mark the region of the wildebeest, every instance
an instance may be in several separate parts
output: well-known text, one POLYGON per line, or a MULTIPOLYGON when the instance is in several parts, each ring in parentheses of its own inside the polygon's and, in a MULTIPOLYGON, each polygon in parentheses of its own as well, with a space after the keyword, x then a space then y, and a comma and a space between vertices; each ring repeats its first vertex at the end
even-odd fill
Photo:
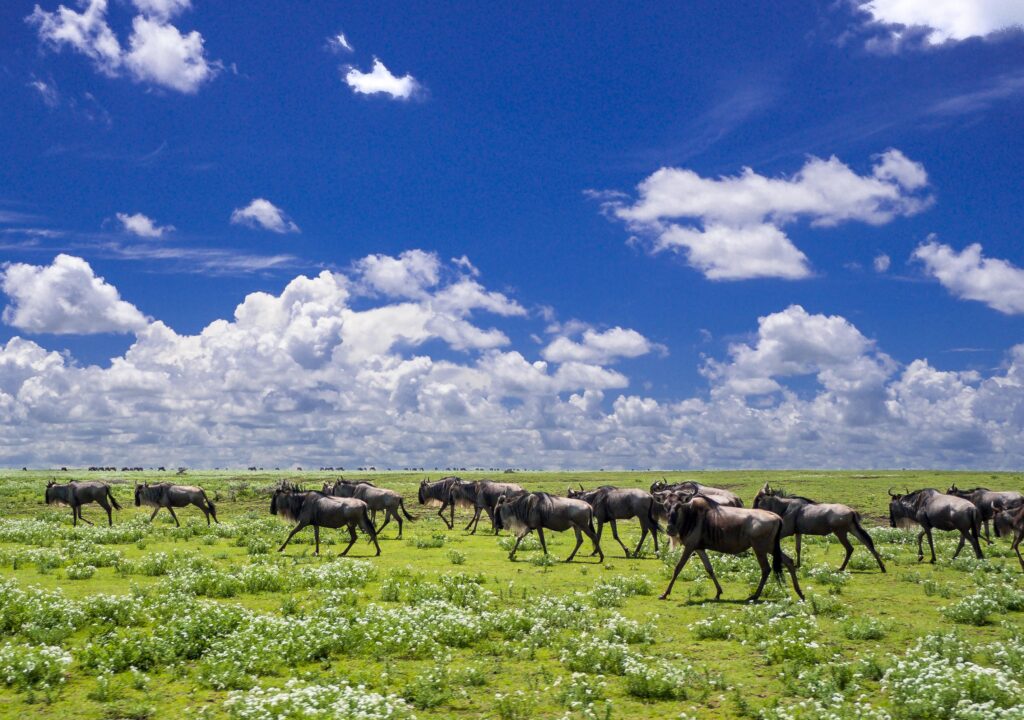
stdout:
POLYGON ((208 499, 202 487, 177 485, 169 483, 158 483, 152 485, 146 483, 135 486, 135 507, 145 505, 155 508, 150 518, 151 523, 161 508, 166 508, 174 519, 176 526, 181 527, 173 508, 183 508, 193 504, 202 511, 209 526, 211 515, 214 522, 218 523, 214 503, 208 499))
MULTIPOLYGON (((984 530, 984 538, 990 542, 989 521, 994 519, 996 512, 994 506, 998 503, 1003 510, 1010 510, 1024 504, 1024 495, 1015 491, 994 491, 981 487, 970 489, 960 489, 954 484, 947 490, 947 494, 956 496, 972 502, 980 511, 984 530)), ((1000 527, 994 522, 996 538, 1000 537, 1000 527)))
POLYGON ((393 518, 397 521, 399 530, 397 539, 401 539, 403 530, 403 522, 400 512, 410 521, 414 521, 414 517, 409 514, 404 507, 404 502, 401 494, 389 489, 377 487, 365 482, 338 480, 332 485, 324 484, 324 493, 336 497, 356 498, 363 501, 372 512, 382 511, 385 515, 382 525, 375 532, 379 534, 393 518))
POLYGON ((498 529, 508 529, 517 535, 515 544, 509 555, 509 559, 513 559, 521 541, 532 531, 537 531, 543 551, 548 554, 543 530, 547 529, 561 532, 572 528, 575 534, 577 544, 565 562, 569 562, 574 558, 582 543, 582 534, 590 538, 599 557, 599 562, 603 562, 604 558, 593 524, 593 509, 589 504, 580 500, 558 497, 542 492, 526 492, 513 497, 504 496, 498 500, 494 511, 495 523, 498 529))
POLYGON ((515 483, 507 483, 485 480, 481 481, 461 481, 452 486, 451 493, 452 501, 461 506, 472 506, 474 510, 473 517, 464 529, 468 530, 472 526, 471 534, 475 534, 481 514, 485 512, 491 521, 494 534, 499 533, 494 518, 494 508, 499 498, 505 495, 510 497, 526 492, 521 486, 515 483))
POLYGON ((979 542, 981 514, 977 507, 969 501, 952 495, 944 494, 933 488, 928 488, 902 494, 894 494, 890 488, 890 525, 896 528, 901 520, 908 520, 920 525, 922 529, 917 538, 919 554, 918 561, 923 560, 922 537, 927 536, 931 552, 931 564, 936 562, 932 533, 932 529, 951 531, 959 531, 961 536, 954 558, 958 556, 965 545, 965 541, 969 541, 978 559, 983 557, 979 542))
POLYGON ((370 521, 368 508, 365 502, 359 499, 328 496, 316 491, 305 492, 294 486, 282 486, 275 490, 271 500, 270 514, 279 515, 296 524, 278 551, 283 551, 288 543, 297 532, 310 525, 314 527, 315 547, 315 554, 319 556, 319 531, 321 527, 335 529, 346 527, 350 534, 350 542, 340 556, 345 556, 357 540, 356 530, 357 526, 369 536, 375 547, 377 557, 381 553, 373 523, 370 521))
POLYGON ((650 490, 651 494, 667 491, 680 491, 689 495, 700 494, 714 499, 720 505, 744 508, 742 499, 734 493, 725 489, 704 485, 695 481, 686 481, 670 484, 663 481, 657 481, 651 484, 650 490))
POLYGON ((106 483, 95 481, 80 482, 72 481, 62 485, 51 481, 46 485, 45 496, 46 504, 66 505, 71 507, 73 514, 73 525, 77 525, 78 518, 90 525, 94 524, 82 516, 81 505, 95 502, 104 508, 108 516, 108 525, 112 526, 112 514, 111 507, 118 510, 122 509, 106 483))
POLYGON ((669 535, 677 537, 684 548, 669 584, 660 599, 668 597, 679 574, 693 553, 697 553, 716 588, 716 600, 720 598, 723 592, 706 552, 708 550, 736 555, 749 549, 753 550, 762 572, 758 587, 748 600, 753 601, 759 598, 771 571, 781 580, 783 566, 789 571, 796 594, 803 600, 804 596, 799 586, 793 561, 781 551, 782 520, 778 515, 764 510, 738 508, 720 504, 714 498, 697 494, 690 499, 675 506, 670 515, 667 531, 669 535), (769 565, 769 552, 773 558, 769 565))
POLYGON ((864 544, 874 557, 882 573, 887 571, 874 545, 872 538, 862 527, 859 514, 848 506, 840 504, 820 503, 801 496, 789 495, 783 491, 770 488, 766 482, 754 498, 753 508, 772 512, 782 517, 782 537, 795 536, 796 558, 797 567, 801 566, 801 535, 814 535, 821 536, 835 534, 846 553, 839 570, 844 571, 853 553, 853 547, 846 537, 851 534, 864 544))
POLYGON ((452 491, 455 485, 462 482, 460 478, 453 476, 448 476, 434 482, 430 482, 426 479, 422 480, 419 487, 418 498, 419 504, 424 505, 439 506, 438 514, 449 529, 454 528, 454 515, 456 502, 452 496, 452 491), (445 517, 443 512, 449 508, 450 519, 445 517))
POLYGON ((582 500, 592 506, 597 527, 597 537, 600 542, 605 522, 610 524, 613 536, 623 549, 627 558, 631 557, 630 552, 618 536, 616 521, 637 518, 641 527, 641 536, 633 555, 637 557, 649 532, 653 539, 655 552, 658 552, 658 530, 655 501, 651 493, 637 488, 618 488, 611 486, 604 486, 591 490, 585 490, 581 483, 579 491, 569 488, 567 493, 570 498, 582 500))
POLYGON ((1013 536, 1013 540, 1011 548, 1017 555, 1023 572, 1024 570, 1024 557, 1022 557, 1019 547, 1024 537, 1024 505, 1017 505, 1011 510, 1000 510, 1000 514, 1004 515, 1009 514, 1010 518, 1009 526, 1013 536))

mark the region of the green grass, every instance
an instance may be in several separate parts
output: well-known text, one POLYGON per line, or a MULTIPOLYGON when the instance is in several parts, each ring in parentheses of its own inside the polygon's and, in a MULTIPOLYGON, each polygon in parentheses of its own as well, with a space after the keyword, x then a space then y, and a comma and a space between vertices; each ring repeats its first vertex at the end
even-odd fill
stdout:
MULTIPOLYGON (((418 522, 406 524, 402 541, 393 522, 382 534, 380 559, 362 539, 352 549, 353 564, 335 558, 347 533, 322 532, 322 557, 312 557, 312 530, 299 533, 282 555, 275 552, 290 528, 268 515, 269 487, 285 476, 316 488, 334 473, 190 472, 182 482, 201 484, 216 503, 222 526, 208 529, 194 507, 177 512, 185 527, 177 531, 166 512, 147 526, 148 511, 133 507, 131 481, 173 478, 173 473, 116 474, 115 494, 123 507, 114 522, 131 530, 115 538, 93 528, 70 528, 70 509, 45 507, 42 488, 53 474, 9 471, 0 475, 0 682, 0 717, 36 718, 231 717, 221 684, 281 688, 288 682, 333 688, 317 702, 336 702, 342 684, 366 686, 363 692, 404 697, 418 718, 517 718, 777 717, 774 707, 803 702, 806 709, 778 716, 817 717, 815 701, 830 705, 836 718, 871 716, 857 701, 893 718, 974 717, 954 709, 958 699, 1005 701, 983 683, 943 683, 954 699, 937 702, 927 686, 889 670, 925 635, 955 631, 956 638, 933 639, 921 649, 931 667, 953 653, 1005 674, 1003 681, 1024 683, 1024 615, 1024 577, 1006 539, 986 549, 986 562, 951 562, 954 540, 936 532, 938 565, 919 564, 906 532, 877 541, 890 572, 881 576, 867 552, 856 545, 851 573, 831 574, 844 555, 838 542, 805 538, 801 581, 809 601, 802 606, 789 603, 790 592, 769 582, 767 603, 742 604, 756 578, 753 559, 711 556, 726 592, 720 604, 706 601, 715 593, 698 561, 687 566, 668 602, 657 601, 671 573, 673 557, 655 557, 649 542, 644 557, 626 560, 608 530, 604 537, 605 564, 592 559, 587 541, 574 564, 542 562, 539 550, 521 550, 515 563, 483 522, 475 537, 462 532, 469 513, 459 512, 452 532, 414 499, 422 473, 359 473, 403 493, 418 522), (71 653, 62 683, 50 688, 5 685, 3 658, 42 641, 71 653), (167 656, 177 617, 193 603, 244 609, 253 633, 229 635, 216 619, 196 634, 193 657, 167 656), (97 595, 116 595, 139 616, 121 620, 112 641, 112 624, 90 619, 61 632, 23 621, 41 614, 57 592, 67 603, 59 617, 74 619, 97 595), (136 645, 156 648, 146 670, 99 673, 96 658, 136 645), (547 596, 571 604, 559 610, 546 609, 547 596), (356 580, 323 573, 355 568, 356 580), (379 618, 371 632, 358 624, 367 617, 379 618), (409 625, 389 633, 395 618, 406 618, 409 625), (19 591, 40 593, 18 606, 19 591), (293 625, 310 628, 290 641, 293 625)), ((862 512, 868 525, 885 525, 888 489, 984 485, 1002 489, 1024 489, 1021 474, 902 472, 737 471, 700 473, 574 472, 501 475, 531 488, 562 494, 568 485, 649 485, 653 480, 691 478, 732 489, 748 502, 764 482, 821 500, 848 503, 862 512)), ((558 561, 572 550, 572 534, 547 533, 549 549, 558 561)), ((621 523, 620 534, 628 547, 639 539, 636 523, 621 523)), ((106 517, 98 506, 87 506, 84 515, 99 525, 106 517)), ((102 473, 69 473, 57 479, 104 477, 102 473)), ((466 478, 495 477, 484 473, 459 473, 466 478)))

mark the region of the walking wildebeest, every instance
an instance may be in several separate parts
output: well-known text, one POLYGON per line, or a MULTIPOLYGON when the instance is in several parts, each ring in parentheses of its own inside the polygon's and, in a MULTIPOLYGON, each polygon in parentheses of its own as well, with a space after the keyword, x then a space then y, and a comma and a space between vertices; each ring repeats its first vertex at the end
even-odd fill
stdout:
POLYGON ((591 490, 585 490, 581 483, 579 491, 569 488, 567 493, 569 498, 582 500, 592 506, 597 527, 597 537, 600 542, 605 522, 610 524, 613 536, 623 549, 627 558, 631 557, 630 552, 618 536, 616 521, 637 518, 641 527, 641 536, 633 556, 638 556, 648 534, 653 538, 655 552, 658 552, 658 525, 656 519, 655 501, 651 493, 637 488, 620 488, 605 486, 591 490))
POLYGON ((725 489, 704 485, 695 481, 686 481, 670 484, 663 481, 657 481, 651 484, 650 490, 652 494, 667 491, 682 491, 690 495, 700 494, 714 499, 720 505, 744 508, 742 499, 734 493, 725 489))
POLYGON ((46 485, 45 496, 46 504, 66 505, 71 507, 73 514, 73 525, 76 526, 78 518, 90 525, 94 524, 82 516, 81 505, 96 502, 104 508, 108 516, 108 525, 112 526, 112 515, 111 506, 118 510, 122 509, 106 483, 95 481, 78 482, 72 481, 62 485, 51 481, 46 485))
POLYGON ((453 476, 449 476, 434 482, 423 479, 419 485, 418 502, 422 505, 439 506, 438 514, 449 529, 454 529, 454 517, 456 502, 452 496, 452 489, 458 484, 462 482, 460 478, 453 476), (450 508, 450 520, 444 516, 444 511, 450 508))
POLYGON ((696 494, 690 500, 676 505, 671 512, 667 531, 670 536, 676 536, 684 549, 668 586, 659 599, 667 599, 680 572, 693 553, 697 553, 717 590, 716 601, 720 598, 723 591, 707 555, 707 550, 736 555, 751 549, 754 553, 762 572, 758 587, 748 601, 758 600, 771 571, 780 581, 783 566, 789 571, 796 594, 803 600, 804 596, 799 586, 793 561, 781 550, 782 519, 774 513, 763 510, 738 508, 720 504, 714 498, 696 494), (769 552, 772 556, 771 565, 768 560, 769 552))
POLYGON ((1017 555, 1023 572, 1024 570, 1024 557, 1022 557, 1019 547, 1024 537, 1024 505, 1019 505, 1010 510, 1001 510, 1000 515, 1010 514, 1010 527, 1013 537, 1011 548, 1017 555))
POLYGON ((499 534, 494 518, 494 508, 499 498, 505 495, 510 497, 526 492, 521 486, 515 483, 507 483, 484 480, 482 481, 462 481, 453 485, 451 491, 451 496, 455 503, 464 506, 472 506, 474 510, 473 517, 464 529, 473 528, 470 534, 475 534, 481 514, 485 512, 491 521, 494 534, 499 534))
POLYGON ((947 531, 959 530, 961 537, 954 558, 958 556, 965 545, 965 541, 969 541, 978 559, 984 558, 979 543, 981 514, 977 507, 969 501, 952 495, 944 494, 933 488, 928 488, 902 494, 896 494, 889 490, 890 500, 890 525, 896 528, 901 520, 908 520, 920 525, 922 529, 917 538, 919 552, 918 559, 923 561, 922 537, 927 536, 931 552, 931 564, 936 562, 932 532, 932 528, 947 531))
POLYGON ((548 553, 543 531, 547 529, 560 532, 573 528, 577 543, 565 562, 569 562, 574 558, 582 543, 582 534, 590 538, 599 556, 599 562, 603 562, 604 558, 593 524, 593 509, 589 504, 580 500, 558 497, 542 492, 527 492, 511 498, 506 496, 499 498, 494 511, 495 523, 498 529, 509 529, 518 536, 508 559, 513 559, 521 541, 533 530, 537 531, 544 554, 548 553))
POLYGON ((403 521, 399 511, 410 521, 414 521, 414 517, 409 514, 404 507, 403 497, 398 492, 384 488, 379 488, 367 482, 338 480, 332 485, 324 484, 324 494, 338 497, 355 498, 363 501, 374 514, 378 511, 385 512, 383 524, 375 530, 378 535, 394 517, 398 524, 399 531, 396 539, 402 539, 403 521))
POLYGON ((797 567, 801 566, 801 535, 813 535, 822 536, 834 534, 847 553, 838 571, 844 571, 853 553, 853 547, 846 537, 851 533, 871 552, 883 573, 887 571, 870 535, 862 527, 859 514, 847 505, 819 503, 801 496, 788 495, 783 490, 774 490, 766 483, 754 498, 753 508, 774 512, 782 518, 782 537, 795 536, 796 558, 797 567))
POLYGON ((177 485, 169 483, 135 485, 135 507, 145 505, 155 508, 150 518, 151 523, 161 508, 166 508, 174 519, 176 526, 181 527, 173 508, 183 508, 193 504, 203 512, 209 527, 211 515, 214 522, 218 523, 214 503, 208 499, 202 487, 177 485))
POLYGON ((350 542, 340 556, 345 556, 357 540, 356 530, 357 526, 369 536, 375 547, 377 556, 382 554, 366 503, 359 499, 328 496, 316 491, 305 492, 294 486, 287 486, 276 489, 271 499, 270 514, 279 515, 296 524, 278 551, 283 551, 288 543, 297 532, 310 525, 314 527, 315 547, 315 554, 319 556, 319 531, 321 527, 335 529, 346 527, 350 534, 350 542))
MULTIPOLYGON (((984 538, 990 543, 989 521, 994 519, 995 513, 994 504, 999 503, 1003 510, 1010 510, 1024 503, 1024 495, 1015 491, 992 491, 987 488, 979 487, 971 489, 960 489, 954 484, 947 490, 947 494, 965 499, 973 503, 980 510, 984 531, 984 538)), ((995 536, 1000 538, 1000 527, 994 523, 995 527, 995 536)))

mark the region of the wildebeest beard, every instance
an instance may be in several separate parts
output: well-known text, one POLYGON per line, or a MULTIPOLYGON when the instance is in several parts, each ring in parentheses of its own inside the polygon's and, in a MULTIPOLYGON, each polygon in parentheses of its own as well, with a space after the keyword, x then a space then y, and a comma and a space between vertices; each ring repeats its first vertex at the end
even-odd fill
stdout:
POLYGON ((297 522, 299 514, 306 498, 307 493, 300 493, 284 492, 278 491, 273 495, 271 506, 271 514, 278 515, 291 522, 297 522))

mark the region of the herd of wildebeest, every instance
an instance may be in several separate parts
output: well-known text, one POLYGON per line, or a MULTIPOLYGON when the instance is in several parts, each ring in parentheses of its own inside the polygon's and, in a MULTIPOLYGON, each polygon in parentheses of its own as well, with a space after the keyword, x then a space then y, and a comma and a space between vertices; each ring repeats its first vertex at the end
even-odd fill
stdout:
MULTIPOLYGON (((600 562, 605 558, 599 542, 606 523, 628 559, 632 554, 618 535, 617 521, 635 519, 641 524, 641 538, 631 556, 638 556, 649 533, 657 553, 659 532, 667 534, 670 544, 684 547, 662 600, 668 596, 683 566, 696 552, 721 597, 722 591, 706 551, 737 555, 751 549, 761 568, 761 579, 750 600, 758 599, 771 572, 781 579, 783 569, 788 570, 796 593, 803 600, 795 570, 801 560, 801 537, 835 535, 846 552, 840 571, 845 569, 854 550, 848 536, 858 539, 874 557, 881 572, 887 571, 872 539, 862 526, 859 513, 847 505, 819 502, 764 485, 755 496, 751 510, 731 491, 688 481, 672 484, 656 481, 649 490, 604 486, 589 490, 569 488, 566 497, 527 490, 514 482, 466 481, 454 476, 419 483, 418 504, 438 506, 438 513, 448 529, 455 529, 455 507, 470 509, 474 514, 464 529, 475 535, 482 514, 487 514, 495 534, 507 529, 517 537, 509 556, 513 560, 523 538, 536 530, 544 554, 548 554, 544 531, 575 531, 576 544, 566 561, 572 561, 587 535, 600 562), (781 550, 781 539, 795 536, 796 562, 781 550)), ((963 490, 953 486, 944 493, 931 488, 900 494, 890 491, 889 516, 892 528, 916 523, 922 529, 917 538, 919 561, 924 559, 922 540, 927 536, 932 564, 936 561, 932 530, 956 531, 960 536, 954 559, 968 542, 978 558, 983 557, 980 539, 990 543, 989 523, 993 523, 995 536, 1013 535, 1012 546, 1024 571, 1024 559, 1019 548, 1024 535, 1024 495, 1016 491, 963 490)), ((348 529, 350 542, 340 555, 345 556, 357 540, 357 529, 365 533, 381 555, 377 535, 394 519, 401 539, 404 519, 412 521, 401 494, 366 481, 338 480, 310 492, 283 480, 272 490, 270 513, 295 524, 279 551, 301 530, 312 525, 318 555, 321 528, 348 529), (385 515, 380 527, 376 525, 377 512, 385 515)), ((178 525, 174 509, 194 505, 217 523, 216 508, 201 487, 165 483, 135 485, 134 505, 153 507, 150 521, 165 507, 178 525)), ((121 509, 108 484, 98 481, 48 483, 45 494, 45 503, 71 506, 75 526, 78 520, 92 524, 81 515, 82 505, 96 503, 103 507, 112 525, 112 509, 121 509)))

